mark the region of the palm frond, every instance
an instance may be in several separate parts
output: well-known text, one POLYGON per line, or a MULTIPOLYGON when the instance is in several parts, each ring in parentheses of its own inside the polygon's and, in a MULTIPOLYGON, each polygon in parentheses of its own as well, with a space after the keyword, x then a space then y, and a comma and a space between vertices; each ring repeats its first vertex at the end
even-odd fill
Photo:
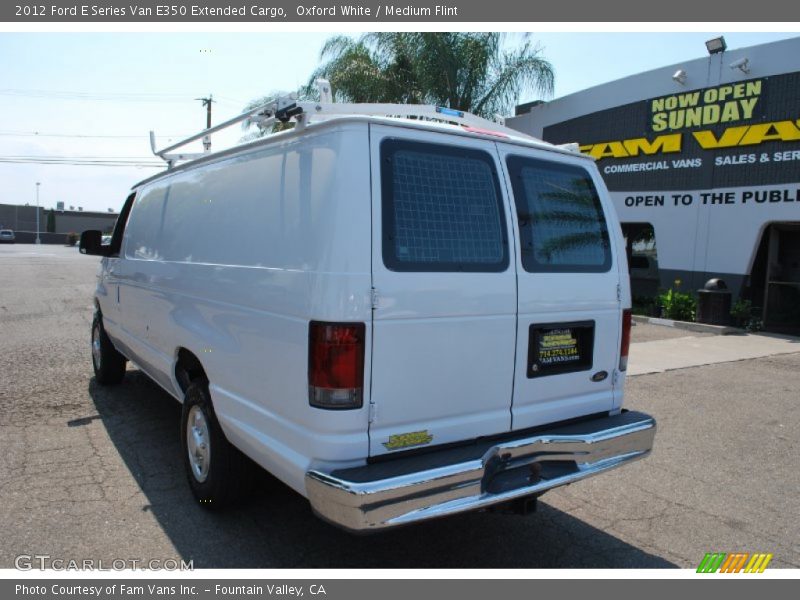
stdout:
MULTIPOLYGON (((354 102, 417 103, 444 105, 492 119, 497 114, 509 114, 522 95, 531 92, 544 96, 552 95, 554 82, 553 66, 542 56, 542 51, 529 34, 520 35, 521 41, 514 49, 506 50, 509 35, 496 32, 376 32, 364 34, 357 39, 342 35, 332 37, 325 42, 320 53, 321 65, 316 69, 300 92, 306 98, 316 98, 316 78, 329 79, 336 100, 354 102)), ((258 106, 259 98, 247 106, 258 106)), ((253 124, 245 123, 245 130, 253 124)))

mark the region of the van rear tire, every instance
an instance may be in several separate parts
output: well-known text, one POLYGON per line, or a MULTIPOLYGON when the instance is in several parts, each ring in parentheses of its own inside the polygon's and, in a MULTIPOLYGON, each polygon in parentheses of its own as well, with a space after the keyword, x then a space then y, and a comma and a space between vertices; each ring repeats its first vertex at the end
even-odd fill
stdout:
POLYGON ((217 510, 227 507, 242 498, 249 479, 250 464, 248 459, 227 440, 215 414, 208 389, 208 381, 204 378, 198 378, 191 382, 185 393, 182 411, 181 426, 181 445, 186 473, 190 488, 194 497, 201 507, 210 510, 217 510))
POLYGON ((96 381, 102 385, 115 385, 120 383, 124 377, 126 369, 126 358, 117 351, 104 329, 101 316, 98 312, 93 319, 91 343, 93 369, 96 381))

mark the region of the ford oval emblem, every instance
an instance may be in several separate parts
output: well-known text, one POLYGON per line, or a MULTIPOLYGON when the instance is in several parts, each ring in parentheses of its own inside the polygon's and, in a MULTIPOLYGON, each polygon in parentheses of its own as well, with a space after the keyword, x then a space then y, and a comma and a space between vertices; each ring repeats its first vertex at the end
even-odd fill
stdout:
POLYGON ((605 371, 600 371, 596 373, 591 377, 591 381, 595 382, 599 382, 604 380, 608 377, 608 373, 605 371))

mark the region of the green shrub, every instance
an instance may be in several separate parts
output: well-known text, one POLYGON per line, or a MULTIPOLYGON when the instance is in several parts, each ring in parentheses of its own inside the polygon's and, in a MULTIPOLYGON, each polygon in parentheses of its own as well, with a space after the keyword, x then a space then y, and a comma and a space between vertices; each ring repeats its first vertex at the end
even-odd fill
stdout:
POLYGON ((750 300, 739 299, 733 306, 730 312, 732 318, 735 324, 740 327, 747 323, 750 320, 752 308, 752 304, 750 300))
POLYGON ((74 232, 70 232, 66 234, 66 242, 68 246, 74 246, 78 243, 79 238, 78 234, 74 232))
POLYGON ((659 296, 660 305, 663 307, 664 317, 675 320, 684 321, 694 321, 696 312, 697 300, 690 294, 671 289, 659 296))

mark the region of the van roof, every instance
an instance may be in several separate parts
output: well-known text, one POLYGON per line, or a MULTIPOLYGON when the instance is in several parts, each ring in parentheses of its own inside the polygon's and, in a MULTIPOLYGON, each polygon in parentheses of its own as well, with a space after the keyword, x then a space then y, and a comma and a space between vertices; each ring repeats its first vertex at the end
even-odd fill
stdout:
POLYGON ((303 135, 308 131, 316 131, 349 122, 372 123, 408 129, 417 129, 467 137, 477 137, 497 142, 497 141, 581 158, 594 162, 593 158, 575 151, 565 146, 558 146, 519 132, 519 136, 503 132, 436 121, 382 116, 352 115, 330 116, 322 121, 308 123, 302 130, 291 129, 275 133, 253 141, 244 143, 188 161, 138 182, 130 189, 135 189, 141 186, 179 172, 185 171, 235 155, 242 154, 261 147, 303 135))

